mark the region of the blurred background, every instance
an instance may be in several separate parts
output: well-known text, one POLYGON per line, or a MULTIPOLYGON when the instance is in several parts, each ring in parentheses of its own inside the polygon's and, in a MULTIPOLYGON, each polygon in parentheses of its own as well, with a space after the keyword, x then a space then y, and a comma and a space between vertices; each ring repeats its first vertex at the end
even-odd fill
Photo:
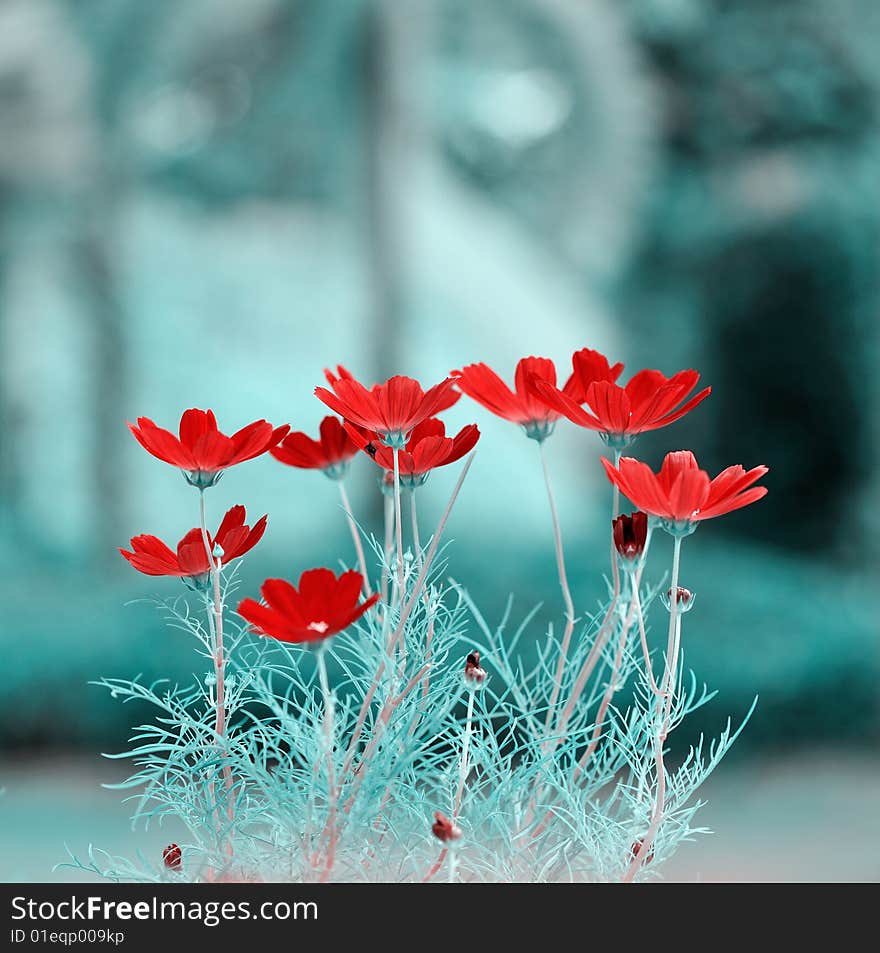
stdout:
MULTIPOLYGON (((760 695, 753 721, 708 787, 704 822, 719 833, 683 850, 666 872, 677 880, 878 880, 880 741, 878 394, 880 283, 880 6, 871 0, 351 0, 0 0, 0 644, 3 660, 0 740, 0 880, 62 879, 63 846, 155 851, 171 833, 131 834, 121 797, 98 786, 121 776, 98 752, 120 750, 141 713, 87 684, 96 676, 201 677, 192 649, 141 597, 176 595, 176 582, 137 576, 116 552, 134 534, 150 531, 173 543, 197 521, 197 497, 174 470, 143 454, 124 425, 141 414, 173 428, 186 406, 213 407, 227 432, 261 417, 313 432, 323 413, 311 390, 337 361, 370 381, 401 371, 431 383, 461 364, 483 359, 510 379, 516 359, 531 352, 553 358, 564 375, 572 350, 590 345, 636 368, 700 368, 714 395, 684 420, 639 442, 638 455, 656 465, 666 450, 690 446, 710 472, 733 463, 770 465, 767 501, 704 526, 684 547, 682 583, 698 593, 685 638, 688 662, 719 694, 690 727, 715 733, 760 695)), ((454 425, 478 421, 484 436, 450 528, 452 571, 494 621, 515 589, 514 618, 543 601, 532 643, 561 612, 537 446, 465 399, 447 415, 454 425)), ((248 592, 264 577, 354 559, 334 487, 319 474, 289 470, 266 458, 234 469, 209 497, 212 523, 234 502, 270 516, 269 532, 240 574, 248 592)), ((608 506, 598 438, 565 423, 548 443, 578 611, 593 611, 603 594, 608 506)), ((378 532, 381 507, 371 463, 357 460, 348 483, 358 518, 378 532)), ((420 496, 424 526, 437 519, 457 474, 437 472, 420 496)))

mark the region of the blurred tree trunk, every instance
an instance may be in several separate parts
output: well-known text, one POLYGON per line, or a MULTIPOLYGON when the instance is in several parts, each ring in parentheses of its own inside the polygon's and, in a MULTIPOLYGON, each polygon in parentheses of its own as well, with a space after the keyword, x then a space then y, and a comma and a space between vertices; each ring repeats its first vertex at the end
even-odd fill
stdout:
POLYGON ((90 398, 94 438, 91 455, 91 479, 95 532, 90 540, 98 561, 110 560, 124 535, 125 494, 124 489, 124 442, 121 409, 125 404, 128 366, 124 308, 119 287, 117 263, 119 244, 116 222, 120 189, 111 170, 99 178, 101 185, 86 200, 81 217, 84 227, 74 241, 72 249, 73 264, 81 284, 89 327, 92 354, 90 398))
POLYGON ((363 51, 363 99, 365 168, 363 225, 371 289, 370 322, 373 351, 371 356, 372 372, 377 380, 382 380, 406 367, 406 357, 401 348, 405 306, 406 239, 399 196, 407 186, 414 164, 420 125, 415 116, 411 97, 418 94, 417 86, 426 53, 424 40, 431 4, 425 0, 404 8, 391 0, 374 0, 365 7, 363 51))
MULTIPOLYGON (((7 342, 7 329, 8 315, 4 306, 3 295, 9 256, 6 249, 6 237, 0 228, 0 534, 9 542, 20 535, 18 529, 19 502, 21 479, 18 456, 15 450, 16 416, 15 399, 8 386, 10 375, 7 363, 11 357, 7 342)), ((11 203, 7 194, 0 190, 0 227, 3 223, 11 203)))
MULTIPOLYGON (((373 0, 366 4, 363 28, 363 100, 362 104, 364 163, 362 226, 367 265, 369 294, 368 313, 369 339, 372 346, 369 373, 379 382, 394 374, 408 372, 402 346, 405 315, 405 276, 406 244, 399 199, 400 191, 406 188, 411 167, 413 121, 406 94, 418 69, 421 33, 418 27, 424 18, 424 1, 404 10, 389 0, 373 0)), ((381 497, 373 497, 372 520, 381 521, 383 506, 381 497)))

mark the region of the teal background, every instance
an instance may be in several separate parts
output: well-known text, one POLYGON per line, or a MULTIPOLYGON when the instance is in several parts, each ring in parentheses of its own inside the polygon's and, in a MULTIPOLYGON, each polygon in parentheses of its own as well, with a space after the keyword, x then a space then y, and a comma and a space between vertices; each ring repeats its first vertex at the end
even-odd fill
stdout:
MULTIPOLYGON (((325 367, 341 361, 366 380, 403 371, 431 383, 461 364, 483 359, 509 378, 520 355, 551 356, 564 374, 571 351, 590 345, 636 369, 698 367, 715 393, 688 418, 639 442, 637 455, 656 465, 666 450, 689 446, 712 473, 731 463, 770 465, 767 500, 702 527, 683 547, 682 582, 698 594, 684 637, 688 664, 720 694, 689 730, 716 730, 761 697, 751 724, 711 784, 706 819, 719 835, 682 853, 668 875, 680 879, 876 879, 878 764, 878 310, 880 10, 871 0, 625 0, 357 0, 2 0, 0 14, 0 638, 3 662, 0 732, 0 878, 48 879, 64 843, 154 847, 125 833, 126 808, 97 787, 117 774, 96 752, 120 749, 139 714, 86 683, 99 675, 186 678, 200 671, 189 646, 138 598, 175 594, 175 583, 135 575, 116 552, 134 533, 152 532, 173 543, 197 521, 196 496, 175 471, 142 453, 124 426, 140 414, 172 427, 187 406, 212 407, 228 432, 260 417, 314 432, 323 410, 311 393, 325 367)), ((456 427, 476 420, 484 436, 450 528, 450 571, 494 620, 512 590, 520 616, 542 601, 531 644, 561 615, 547 507, 535 445, 464 398, 446 417, 456 427)), ((231 471, 209 497, 212 524, 235 502, 271 518, 265 540, 242 565, 242 590, 253 593, 261 578, 354 558, 333 486, 317 474, 292 471, 264 458, 231 471)), ((603 593, 609 496, 596 436, 563 423, 548 445, 577 610, 594 610, 603 593)), ((357 460, 348 484, 358 518, 378 532, 382 512, 371 463, 357 460)), ((420 498, 423 534, 436 522, 457 474, 434 473, 420 498)), ((651 569, 657 580, 667 564, 662 541, 651 569)))

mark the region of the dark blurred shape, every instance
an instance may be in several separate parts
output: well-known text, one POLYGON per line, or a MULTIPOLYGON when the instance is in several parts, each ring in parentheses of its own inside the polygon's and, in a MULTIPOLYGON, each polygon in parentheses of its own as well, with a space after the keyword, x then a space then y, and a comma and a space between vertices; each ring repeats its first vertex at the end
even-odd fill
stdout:
MULTIPOLYGON (((736 462, 770 465, 774 515, 750 510, 724 526, 773 545, 820 553, 848 547, 840 527, 856 516, 877 463, 875 418, 879 394, 872 370, 877 361, 878 271, 880 256, 880 179, 876 176, 878 96, 877 7, 867 3, 826 4, 801 0, 689 3, 636 0, 629 7, 664 97, 668 164, 632 275, 632 310, 665 305, 677 313, 672 338, 686 361, 699 362, 715 392, 700 421, 688 421, 686 431, 707 446, 706 463, 720 467, 736 462)), ((649 318, 632 318, 647 333, 658 311, 653 307, 649 318)))

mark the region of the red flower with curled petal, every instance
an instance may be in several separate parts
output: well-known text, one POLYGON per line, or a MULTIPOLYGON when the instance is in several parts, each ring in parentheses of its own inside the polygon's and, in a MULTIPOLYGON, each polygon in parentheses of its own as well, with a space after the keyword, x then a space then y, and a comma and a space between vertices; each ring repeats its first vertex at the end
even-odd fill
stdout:
POLYGON ((359 382, 344 368, 340 366, 337 374, 324 370, 332 391, 322 387, 315 388, 315 395, 331 409, 356 426, 377 433, 387 445, 400 448, 404 445, 407 437, 418 424, 455 403, 460 396, 454 391, 454 382, 450 377, 424 392, 418 381, 404 376, 395 376, 369 389, 359 382))
POLYGON ((604 457, 602 462, 610 481, 618 486, 622 493, 643 511, 660 519, 664 528, 675 535, 686 535, 692 532, 700 521, 723 515, 757 501, 767 494, 767 487, 753 487, 754 483, 768 472, 767 466, 759 466, 747 471, 740 465, 728 467, 713 479, 700 468, 692 451, 676 451, 666 455, 659 473, 655 474, 646 464, 629 457, 622 457, 617 468, 604 457))
POLYGON ((341 479, 347 471, 350 460, 358 453, 359 447, 352 439, 338 418, 329 415, 324 417, 319 426, 319 440, 314 440, 302 432, 290 432, 281 443, 269 451, 272 457, 289 466, 306 469, 320 469, 331 479, 341 479))
POLYGON ((610 369, 606 358, 597 352, 584 348, 573 356, 573 382, 567 391, 556 388, 553 383, 537 377, 530 381, 533 392, 549 409, 588 429, 598 432, 609 446, 619 449, 629 446, 640 433, 664 427, 679 419, 693 409, 712 392, 709 386, 687 400, 701 377, 695 370, 683 370, 667 379, 660 371, 647 369, 639 372, 623 387, 615 382, 624 365, 618 364, 610 369))
POLYGON ((359 604, 358 600, 363 582, 362 574, 352 570, 344 572, 337 578, 330 569, 318 568, 303 572, 297 586, 280 579, 267 579, 260 588, 265 605, 249 597, 240 603, 237 611, 253 628, 256 633, 290 643, 304 643, 320 641, 341 632, 364 614, 380 598, 377 592, 359 604))
MULTIPOLYGON (((401 485, 412 488, 423 485, 433 469, 450 464, 460 459, 476 445, 480 435, 476 425, 467 425, 454 437, 447 437, 444 423, 436 418, 430 418, 414 428, 403 449, 398 451, 398 466, 401 485)), ((371 457, 377 465, 392 473, 394 469, 394 455, 392 449, 381 444, 376 434, 364 431, 347 424, 346 428, 354 443, 371 457)))
MULTIPOLYGON (((529 384, 532 379, 542 380, 555 387, 556 381, 556 371, 554 363, 546 358, 530 356, 522 358, 516 366, 513 391, 486 363, 470 364, 459 370, 452 370, 451 375, 459 389, 497 416, 522 426, 528 437, 542 442, 552 431, 559 414, 549 409, 545 402, 536 397, 529 384)), ((576 386, 570 378, 563 390, 577 398, 576 386)))
POLYGON ((136 425, 129 423, 129 429, 141 445, 155 457, 181 469, 190 484, 203 490, 217 483, 225 469, 262 455, 280 442, 290 429, 288 425, 276 428, 264 420, 255 421, 229 436, 219 431, 214 413, 210 410, 189 409, 183 413, 179 427, 179 436, 159 427, 149 418, 139 417, 136 425))
MULTIPOLYGON (((201 528, 192 528, 178 543, 176 552, 170 549, 162 540, 152 535, 140 535, 131 539, 132 552, 120 548, 120 552, 133 567, 142 573, 153 576, 168 576, 180 578, 193 588, 204 589, 209 581, 211 568, 201 528)), ((224 565, 248 552, 260 541, 266 529, 267 515, 262 516, 252 528, 245 524, 246 512, 244 507, 239 505, 231 508, 225 515, 215 537, 208 536, 212 552, 218 545, 222 553, 221 559, 224 565)))

